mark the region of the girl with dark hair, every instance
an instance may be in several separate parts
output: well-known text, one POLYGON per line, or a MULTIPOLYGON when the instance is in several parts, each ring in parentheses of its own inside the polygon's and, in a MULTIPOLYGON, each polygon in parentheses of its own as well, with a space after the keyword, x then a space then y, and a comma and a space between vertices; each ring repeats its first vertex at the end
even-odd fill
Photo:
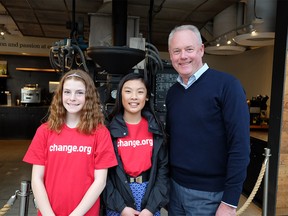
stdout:
POLYGON ((165 140, 165 134, 161 124, 158 120, 150 105, 149 100, 150 95, 148 82, 143 75, 136 73, 130 73, 123 77, 118 86, 116 102, 114 109, 110 115, 111 121, 108 128, 111 134, 115 152, 118 162, 118 166, 109 169, 107 185, 103 193, 103 199, 105 203, 107 216, 132 215, 151 216, 156 215, 160 215, 160 209, 168 204, 168 187, 169 183, 168 172, 168 155, 165 140))
POLYGON ((79 70, 73 70, 64 74, 61 80, 53 98, 50 108, 50 114, 47 122, 42 124, 37 130, 35 135, 23 160, 28 163, 33 164, 31 182, 34 195, 39 209, 38 215, 47 215, 51 216, 56 215, 87 215, 92 216, 99 215, 100 205, 100 201, 99 197, 105 187, 106 183, 108 168, 117 165, 110 135, 108 129, 104 125, 104 117, 101 111, 100 99, 93 81, 87 72, 79 70))

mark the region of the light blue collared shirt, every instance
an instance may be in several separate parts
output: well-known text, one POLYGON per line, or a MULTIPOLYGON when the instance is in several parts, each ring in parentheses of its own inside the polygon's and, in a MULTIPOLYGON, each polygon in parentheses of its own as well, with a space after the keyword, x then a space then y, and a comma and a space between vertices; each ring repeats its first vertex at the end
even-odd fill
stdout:
POLYGON ((180 76, 180 75, 178 76, 177 81, 186 89, 190 87, 198 78, 199 80, 199 78, 209 67, 206 62, 202 67, 191 76, 188 81, 187 85, 185 84, 184 84, 183 80, 180 76))

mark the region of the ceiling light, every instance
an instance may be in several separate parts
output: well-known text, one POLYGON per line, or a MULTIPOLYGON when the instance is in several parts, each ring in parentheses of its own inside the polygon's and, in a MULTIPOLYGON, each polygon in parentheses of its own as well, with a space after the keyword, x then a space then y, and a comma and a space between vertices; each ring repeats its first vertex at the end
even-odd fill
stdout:
MULTIPOLYGON (((263 19, 259 17, 255 17, 252 22, 254 24, 261 24, 265 21, 263 19)), ((254 14, 254 16, 255 16, 255 15, 254 14)))
POLYGON ((1 31, 0 35, 1 33, 1 36, 3 36, 5 35, 4 31, 1 31))
MULTIPOLYGON (((222 30, 223 24, 227 22, 233 27, 233 25, 228 21, 234 19, 234 16, 230 15, 225 9, 225 13, 218 14, 216 19, 214 21, 213 32, 220 33, 222 34, 217 34, 217 39, 215 38, 205 43, 206 48, 205 49, 206 53, 210 54, 221 55, 228 55, 240 53, 248 47, 252 48, 256 48, 266 46, 273 46, 275 40, 274 23, 276 11, 276 6, 275 1, 265 1, 265 6, 261 5, 258 9, 256 6, 256 0, 252 0, 245 3, 245 20, 249 21, 240 26, 236 26, 230 30, 226 31, 222 30), (256 9, 261 10, 261 15, 266 17, 261 18, 256 15, 256 9)), ((231 9, 231 14, 236 12, 231 9)))
POLYGON ((269 46, 274 45, 275 32, 266 32, 258 33, 260 32, 252 34, 244 34, 234 37, 234 41, 238 44, 244 46, 254 46, 258 47, 265 46, 269 46))
POLYGON ((209 46, 205 48, 205 53, 209 54, 218 55, 234 55, 239 54, 245 51, 246 49, 245 47, 239 46, 209 46))
POLYGON ((246 19, 251 20, 250 23, 248 32, 239 35, 234 37, 234 41, 238 44, 243 46, 258 47, 266 46, 270 46, 274 45, 275 35, 275 26, 274 22, 276 15, 276 1, 267 1, 261 2, 261 7, 257 7, 256 0, 252 1, 247 1, 247 8, 246 19), (261 16, 262 17, 257 17, 257 9, 261 16))

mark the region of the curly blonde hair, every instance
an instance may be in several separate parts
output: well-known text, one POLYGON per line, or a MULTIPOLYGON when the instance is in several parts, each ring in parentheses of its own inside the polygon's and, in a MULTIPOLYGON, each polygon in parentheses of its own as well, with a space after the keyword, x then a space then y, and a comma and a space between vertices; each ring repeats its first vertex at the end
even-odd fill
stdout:
POLYGON ((78 69, 76 70, 72 70, 64 74, 53 97, 53 99, 49 108, 49 116, 47 121, 49 129, 60 133, 62 128, 65 123, 66 112, 67 112, 63 105, 62 95, 63 93, 63 85, 66 80, 71 79, 78 80, 83 82, 86 88, 85 95, 85 103, 81 112, 80 122, 77 126, 78 131, 85 134, 92 134, 95 129, 100 125, 104 125, 104 116, 102 110, 99 94, 92 79, 88 73, 84 71, 78 69))

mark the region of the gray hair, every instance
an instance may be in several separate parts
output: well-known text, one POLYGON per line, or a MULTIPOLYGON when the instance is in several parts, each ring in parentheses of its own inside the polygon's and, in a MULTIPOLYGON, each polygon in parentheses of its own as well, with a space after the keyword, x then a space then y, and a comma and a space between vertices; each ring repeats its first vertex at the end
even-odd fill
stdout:
POLYGON ((192 25, 180 25, 182 26, 178 26, 173 29, 170 33, 168 39, 168 47, 170 47, 170 43, 173 36, 174 36, 175 32, 183 30, 189 30, 193 32, 194 34, 195 32, 195 34, 198 39, 199 44, 202 44, 202 40, 200 31, 199 30, 196 26, 192 25))

